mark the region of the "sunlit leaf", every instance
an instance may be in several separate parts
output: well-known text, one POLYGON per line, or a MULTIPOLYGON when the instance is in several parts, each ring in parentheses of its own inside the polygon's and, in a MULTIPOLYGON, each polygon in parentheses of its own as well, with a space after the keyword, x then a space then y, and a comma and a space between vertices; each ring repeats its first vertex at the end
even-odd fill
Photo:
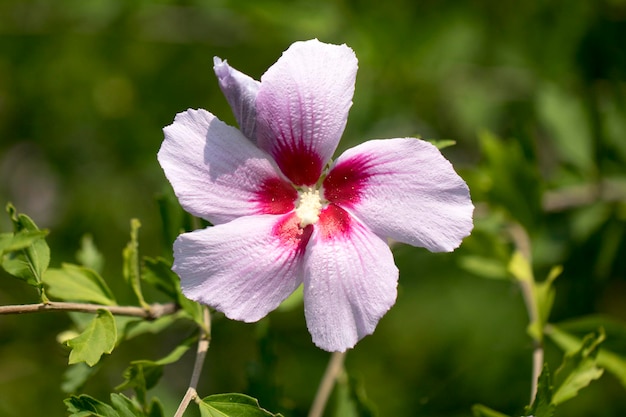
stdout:
POLYGON ((81 241, 81 245, 80 249, 76 252, 76 258, 80 264, 97 272, 101 274, 104 264, 104 258, 102 254, 96 247, 93 241, 92 236, 87 234, 82 237, 81 241))
POLYGON ((43 277, 43 281, 46 286, 48 295, 55 298, 66 301, 75 301, 88 302, 105 305, 116 305, 116 299, 104 280, 100 277, 96 271, 85 267, 71 264, 62 264, 62 268, 51 268, 47 270, 43 277))
POLYGON ((114 348, 117 336, 117 332, 113 315, 108 310, 100 309, 87 328, 77 337, 68 341, 67 344, 72 349, 69 358, 69 364, 74 364, 80 362, 84 362, 93 367, 100 359, 103 354, 110 354, 114 348))
POLYGON ((587 386, 593 381, 601 377, 603 373, 603 369, 597 367, 596 359, 598 352, 598 346, 606 338, 602 329, 596 334, 591 334, 586 336, 582 342, 581 346, 576 352, 566 353, 563 362, 555 374, 554 380, 554 384, 556 388, 553 399, 553 403, 557 405, 576 396, 579 390, 587 386))
POLYGON ((142 307, 149 308, 149 304, 145 301, 141 290, 138 245, 138 229, 142 226, 138 219, 131 219, 131 239, 123 251, 123 275, 126 281, 130 284, 133 291, 142 307))
POLYGON ((494 410, 490 408, 480 404, 477 404, 472 407, 472 412, 474 417, 509 417, 509 416, 494 410))
POLYGON ((93 416, 100 417, 123 417, 109 405, 87 395, 83 394, 79 396, 74 395, 64 400, 68 412, 71 413, 69 417, 89 417, 93 416))
POLYGON ((201 417, 276 417, 281 414, 274 414, 260 407, 257 400, 244 394, 217 394, 203 398, 199 405, 201 417))
MULTIPOLYGON (((617 354, 605 348, 601 348, 598 353, 596 359, 597 364, 611 373, 617 378, 626 389, 626 356, 617 354)), ((566 352, 574 352, 579 350, 582 345, 581 339, 563 330, 558 325, 551 325, 546 328, 546 333, 554 343, 566 352)))
MULTIPOLYGON (((43 301, 47 301, 41 282, 44 273, 48 267, 50 259, 50 251, 45 239, 35 239, 27 246, 19 250, 6 253, 2 256, 2 267, 10 274, 18 278, 39 289, 43 301)), ((16 235, 25 232, 36 233, 41 231, 32 220, 26 214, 19 214, 11 204, 7 204, 7 211, 13 223, 16 235)))
POLYGON ((36 241, 45 237, 49 233, 45 230, 40 230, 36 231, 23 231, 16 233, 0 233, 0 255, 5 253, 24 249, 32 245, 36 241))

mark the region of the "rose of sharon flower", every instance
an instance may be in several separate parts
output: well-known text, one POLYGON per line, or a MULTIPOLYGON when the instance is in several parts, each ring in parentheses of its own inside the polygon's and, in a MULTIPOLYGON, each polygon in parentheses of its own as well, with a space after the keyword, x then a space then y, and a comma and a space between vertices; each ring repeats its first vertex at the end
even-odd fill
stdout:
POLYGON ((331 158, 343 133, 354 91, 358 59, 347 45, 331 45, 314 40, 294 43, 258 82, 229 66, 226 61, 215 58, 215 72, 241 130, 230 127, 205 110, 188 110, 177 115, 173 123, 164 129, 165 139, 157 157, 182 206, 190 213, 210 221, 215 226, 180 235, 174 243, 174 270, 180 277, 184 296, 213 307, 233 320, 256 322, 280 305, 293 291, 303 284, 305 318, 314 343, 326 351, 344 351, 372 332, 380 319, 396 301, 398 273, 386 238, 438 252, 454 250, 471 231, 473 206, 467 186, 433 144, 413 138, 371 140, 348 150, 331 163, 331 158))

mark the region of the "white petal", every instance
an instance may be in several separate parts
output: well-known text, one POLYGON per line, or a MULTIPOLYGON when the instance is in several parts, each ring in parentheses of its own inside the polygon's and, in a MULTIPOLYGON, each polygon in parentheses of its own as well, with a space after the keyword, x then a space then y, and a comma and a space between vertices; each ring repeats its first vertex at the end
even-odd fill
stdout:
POLYGON ((392 253, 386 243, 343 210, 332 205, 323 213, 306 250, 305 261, 304 296, 306 321, 314 343, 319 347, 328 351, 344 351, 354 346, 360 339, 374 331, 379 320, 396 301, 398 270, 394 264, 392 253))
POLYGON ((303 251, 311 233, 310 229, 300 230, 297 226, 297 218, 292 215, 279 216, 269 215, 241 217, 228 223, 180 235, 174 245, 174 271, 181 277, 181 288, 186 297, 213 307, 231 319, 249 322, 257 321, 273 310, 302 283, 302 261, 303 251))
POLYGON ((294 43, 262 77, 257 99, 257 134, 259 146, 272 154, 285 175, 296 185, 312 185, 317 181, 322 170, 333 154, 343 132, 352 100, 357 69, 357 60, 353 51, 345 45, 331 45, 312 40, 294 43))
POLYGON ((243 73, 229 66, 227 62, 215 56, 214 61, 214 71, 219 80, 219 85, 227 100, 239 125, 241 132, 249 139, 256 142, 256 98, 260 83, 243 73))
POLYGON ((283 213, 291 210, 298 195, 284 178, 270 156, 244 137, 238 130, 227 125, 205 110, 189 110, 177 115, 173 124, 164 128, 165 139, 158 154, 158 159, 182 206, 192 214, 206 219, 215 224, 223 223, 244 215, 267 213, 283 213))
POLYGON ((326 198, 350 211, 377 234, 416 246, 424 247, 432 251, 450 251, 459 246, 463 238, 469 235, 473 227, 473 207, 467 185, 435 146, 422 140, 408 138, 368 141, 347 151, 337 159, 324 183, 324 194, 326 198))

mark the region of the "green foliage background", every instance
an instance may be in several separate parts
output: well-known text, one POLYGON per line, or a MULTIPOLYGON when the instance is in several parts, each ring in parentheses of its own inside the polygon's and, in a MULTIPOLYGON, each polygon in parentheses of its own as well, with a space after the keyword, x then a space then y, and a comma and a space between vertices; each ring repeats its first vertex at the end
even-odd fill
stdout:
MULTIPOLYGON (((498 230, 499 217, 513 218, 527 229, 533 244, 534 267, 540 277, 558 263, 565 269, 557 281, 553 323, 589 314, 604 314, 626 321, 626 4, 624 0, 539 0, 524 2, 449 0, 320 0, 316 1, 240 0, 137 1, 115 0, 5 0, 0 3, 0 203, 10 202, 48 230, 53 267, 74 259, 83 235, 88 232, 105 256, 104 277, 114 290, 124 288, 120 270, 131 217, 141 218, 140 249, 143 254, 171 256, 171 235, 163 231, 155 196, 172 194, 156 160, 164 127, 183 109, 204 107, 233 125, 233 118, 212 74, 212 56, 219 56, 257 79, 293 41, 316 37, 325 42, 346 43, 356 51, 360 66, 353 106, 340 150, 368 139, 413 136, 456 140, 457 145, 443 151, 468 182, 477 206, 477 230, 455 254, 431 254, 422 249, 399 246, 393 249, 401 272, 399 299, 375 332, 348 355, 347 366, 382 416, 468 416, 477 402, 516 416, 528 401, 532 344, 526 333, 527 316, 519 289, 506 275, 503 259, 511 252, 498 230)), ((215 319, 212 342, 199 391, 206 393, 245 392, 259 399, 263 407, 290 416, 305 416, 329 355, 311 345, 300 308, 272 314, 256 326, 215 319)), ((61 313, 0 317, 0 416, 65 416, 61 386, 68 352, 55 338, 71 322, 61 313)), ((131 341, 112 354, 85 390, 105 401, 131 359, 160 359, 192 330, 181 325, 165 334, 131 341)), ((626 416, 624 388, 609 374, 560 407, 558 415, 626 416)), ((156 388, 170 415, 185 391, 194 357, 187 353, 182 364, 166 369, 165 383, 156 388)), ((0 271, 0 305, 36 302, 35 292, 0 271)), ((561 351, 547 343, 548 362, 560 363, 561 351)), ((626 356, 626 338, 610 341, 615 352, 626 356)), ((9 219, 0 215, 0 230, 11 230, 9 219)), ((130 292, 118 302, 134 300, 130 292)))

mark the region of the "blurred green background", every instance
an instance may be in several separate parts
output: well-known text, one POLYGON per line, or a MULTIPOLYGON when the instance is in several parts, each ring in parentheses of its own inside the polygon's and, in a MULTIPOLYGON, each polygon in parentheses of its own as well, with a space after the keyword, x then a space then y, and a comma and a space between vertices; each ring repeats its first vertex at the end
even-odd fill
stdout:
MULTIPOLYGON (((88 232, 106 257, 104 276, 114 288, 120 284, 121 251, 128 239, 130 217, 141 218, 140 250, 143 254, 171 256, 155 197, 172 193, 156 160, 164 126, 171 123, 176 113, 189 108, 205 107, 228 123, 235 123, 212 72, 212 56, 224 57, 235 67, 258 79, 293 41, 314 38, 333 43, 346 43, 354 49, 360 62, 354 103, 340 150, 368 139, 413 136, 456 140, 444 153, 469 183, 477 207, 475 232, 455 254, 431 254, 422 249, 399 246, 394 249, 401 276, 398 303, 381 321, 375 334, 363 340, 347 358, 347 370, 357 379, 382 416, 469 416, 475 402, 518 416, 529 398, 532 345, 525 332, 527 318, 519 288, 502 272, 512 248, 501 228, 501 219, 513 219, 526 227, 532 240, 535 271, 540 278, 555 264, 562 264, 553 322, 590 314, 605 314, 626 321, 626 0, 542 0, 519 2, 488 0, 320 0, 316 1, 240 0, 139 1, 113 0, 3 0, 0 4, 0 203, 10 202, 51 232, 52 262, 74 261, 81 237, 88 232)), ((275 312, 257 326, 217 319, 200 389, 202 395, 240 390, 257 397, 266 408, 292 416, 305 416, 329 355, 312 346, 300 307, 288 312, 275 312)), ((0 416, 65 416, 60 386, 68 352, 55 339, 71 323, 63 314, 0 317, 0 416)), ((182 325, 165 336, 140 339, 114 352, 84 391, 105 401, 130 359, 159 358, 191 330, 182 325)), ((559 416, 626 416, 626 394, 616 378, 608 374, 558 410, 559 416)), ((188 384, 193 357, 189 353, 180 364, 172 365, 157 390, 171 415, 188 384)), ((1 305, 36 302, 33 290, 0 272, 1 305)), ((548 343, 547 359, 558 366, 561 352, 548 343)), ((7 216, 0 216, 0 230, 10 230, 7 216)), ((613 347, 625 356, 626 343, 613 347)))

